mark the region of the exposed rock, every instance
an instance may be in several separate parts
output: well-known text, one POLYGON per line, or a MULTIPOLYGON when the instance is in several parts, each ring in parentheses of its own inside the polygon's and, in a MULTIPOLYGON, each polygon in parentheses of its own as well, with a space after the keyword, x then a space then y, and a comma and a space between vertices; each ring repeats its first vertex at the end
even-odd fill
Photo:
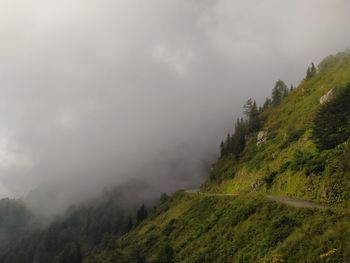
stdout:
POLYGON ((268 131, 266 130, 261 130, 263 131, 259 131, 259 133, 257 135, 257 146, 258 146, 266 142, 268 134, 268 131))
POLYGON ((314 186, 313 181, 313 177, 316 176, 312 173, 308 176, 307 177, 307 191, 311 192, 312 191, 315 189, 314 186))
POLYGON ((264 181, 260 180, 258 180, 253 183, 251 185, 252 190, 258 190, 263 184, 264 186, 264 181))
POLYGON ((334 88, 333 88, 324 95, 320 98, 320 104, 322 105, 332 100, 334 96, 334 88))

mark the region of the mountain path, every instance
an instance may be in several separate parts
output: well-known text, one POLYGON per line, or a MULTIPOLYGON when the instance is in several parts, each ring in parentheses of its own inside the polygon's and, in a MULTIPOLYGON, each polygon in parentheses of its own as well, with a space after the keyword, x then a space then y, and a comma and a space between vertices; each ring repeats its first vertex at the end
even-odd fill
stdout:
MULTIPOLYGON (((335 209, 343 211, 350 212, 350 209, 344 208, 340 208, 314 202, 302 199, 295 198, 291 197, 281 196, 269 195, 265 195, 265 197, 272 201, 273 201, 287 205, 296 208, 304 208, 325 209, 335 209)), ((201 192, 200 189, 193 189, 189 190, 185 190, 185 193, 192 194, 197 194, 207 196, 233 196, 231 197, 239 196, 239 194, 221 194, 209 193, 201 192)))

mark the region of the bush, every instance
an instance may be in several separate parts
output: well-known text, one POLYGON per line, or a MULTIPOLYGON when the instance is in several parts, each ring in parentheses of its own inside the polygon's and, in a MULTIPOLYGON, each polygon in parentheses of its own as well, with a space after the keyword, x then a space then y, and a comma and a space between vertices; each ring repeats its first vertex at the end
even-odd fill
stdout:
POLYGON ((292 143, 296 141, 305 133, 305 129, 295 129, 291 127, 288 127, 288 131, 284 140, 281 146, 282 149, 288 146, 292 143))
POLYGON ((312 136, 319 150, 323 150, 330 149, 346 141, 350 138, 350 84, 348 84, 347 87, 340 90, 338 95, 334 99, 327 103, 323 105, 317 114, 314 120, 313 131, 312 136))
POLYGON ((266 185, 268 189, 269 188, 270 188, 274 180, 278 173, 277 171, 272 171, 274 172, 268 171, 267 171, 265 175, 262 179, 266 185))
POLYGON ((291 161, 289 166, 291 170, 295 172, 300 171, 305 169, 306 176, 307 175, 309 175, 313 173, 319 173, 323 171, 324 169, 325 163, 324 165, 324 160, 320 154, 315 154, 308 152, 303 152, 299 150, 297 150, 294 154, 291 161))

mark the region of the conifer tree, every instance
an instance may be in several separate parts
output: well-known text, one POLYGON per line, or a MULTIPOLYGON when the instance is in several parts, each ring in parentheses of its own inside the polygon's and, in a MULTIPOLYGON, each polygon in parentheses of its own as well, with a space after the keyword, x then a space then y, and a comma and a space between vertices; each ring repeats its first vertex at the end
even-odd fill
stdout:
POLYGON ((258 110, 256 102, 251 99, 249 99, 244 106, 244 113, 247 119, 248 128, 247 131, 248 134, 251 133, 258 131, 260 127, 260 123, 259 110, 258 110))
POLYGON ((245 116, 249 119, 250 115, 253 105, 253 100, 250 98, 245 104, 243 107, 243 112, 245 116))
POLYGON ((272 91, 272 104, 275 106, 279 105, 283 99, 287 96, 289 92, 287 87, 285 83, 281 80, 277 80, 279 81, 276 81, 275 85, 272 91))
POLYGON ((306 80, 310 79, 311 78, 315 75, 316 75, 317 71, 316 67, 315 66, 313 62, 311 65, 311 67, 308 67, 306 75, 306 80))
POLYGON ((259 116, 259 112, 257 108, 256 102, 254 100, 249 116, 248 129, 248 133, 253 133, 259 130, 261 126, 261 121, 259 116))
POLYGON ((133 223, 132 218, 130 215, 127 227, 127 232, 129 232, 133 227, 133 223))
POLYGON ((225 145, 223 141, 221 141, 220 148, 220 156, 221 158, 225 156, 225 145))
POLYGON ((240 154, 244 149, 246 142, 246 127, 247 127, 246 123, 243 118, 238 118, 235 125, 235 131, 232 137, 232 152, 235 157, 238 158, 240 154))
POLYGON ((311 77, 313 77, 317 72, 316 68, 313 62, 311 65, 310 74, 311 72, 311 77))
POLYGON ((321 150, 330 149, 345 141, 347 141, 350 137, 350 84, 345 88, 346 89, 341 90, 337 97, 322 106, 314 119, 313 138, 317 146, 321 150))
POLYGON ((264 110, 271 106, 272 104, 271 99, 270 98, 266 98, 266 99, 263 105, 262 109, 264 110))
POLYGON ((143 221, 147 216, 148 214, 144 204, 142 204, 142 205, 138 211, 137 212, 137 222, 139 223, 143 221))
POLYGON ((307 69, 306 78, 307 80, 311 78, 311 70, 309 66, 307 69))

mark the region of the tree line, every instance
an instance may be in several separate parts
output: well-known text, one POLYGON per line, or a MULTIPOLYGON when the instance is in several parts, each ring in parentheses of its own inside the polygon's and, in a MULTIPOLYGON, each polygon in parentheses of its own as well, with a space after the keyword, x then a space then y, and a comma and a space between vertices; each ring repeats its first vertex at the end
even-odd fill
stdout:
POLYGON ((263 106, 258 107, 256 101, 250 98, 245 104, 243 108, 244 117, 238 118, 234 125, 234 131, 232 134, 228 133, 226 139, 221 142, 220 147, 220 158, 224 158, 228 156, 232 156, 237 160, 244 149, 246 145, 246 141, 249 136, 257 132, 261 129, 263 124, 263 120, 261 114, 264 111, 268 108, 278 106, 289 93, 294 89, 293 84, 289 89, 286 84, 281 80, 277 80, 272 91, 271 98, 267 98, 263 106))

